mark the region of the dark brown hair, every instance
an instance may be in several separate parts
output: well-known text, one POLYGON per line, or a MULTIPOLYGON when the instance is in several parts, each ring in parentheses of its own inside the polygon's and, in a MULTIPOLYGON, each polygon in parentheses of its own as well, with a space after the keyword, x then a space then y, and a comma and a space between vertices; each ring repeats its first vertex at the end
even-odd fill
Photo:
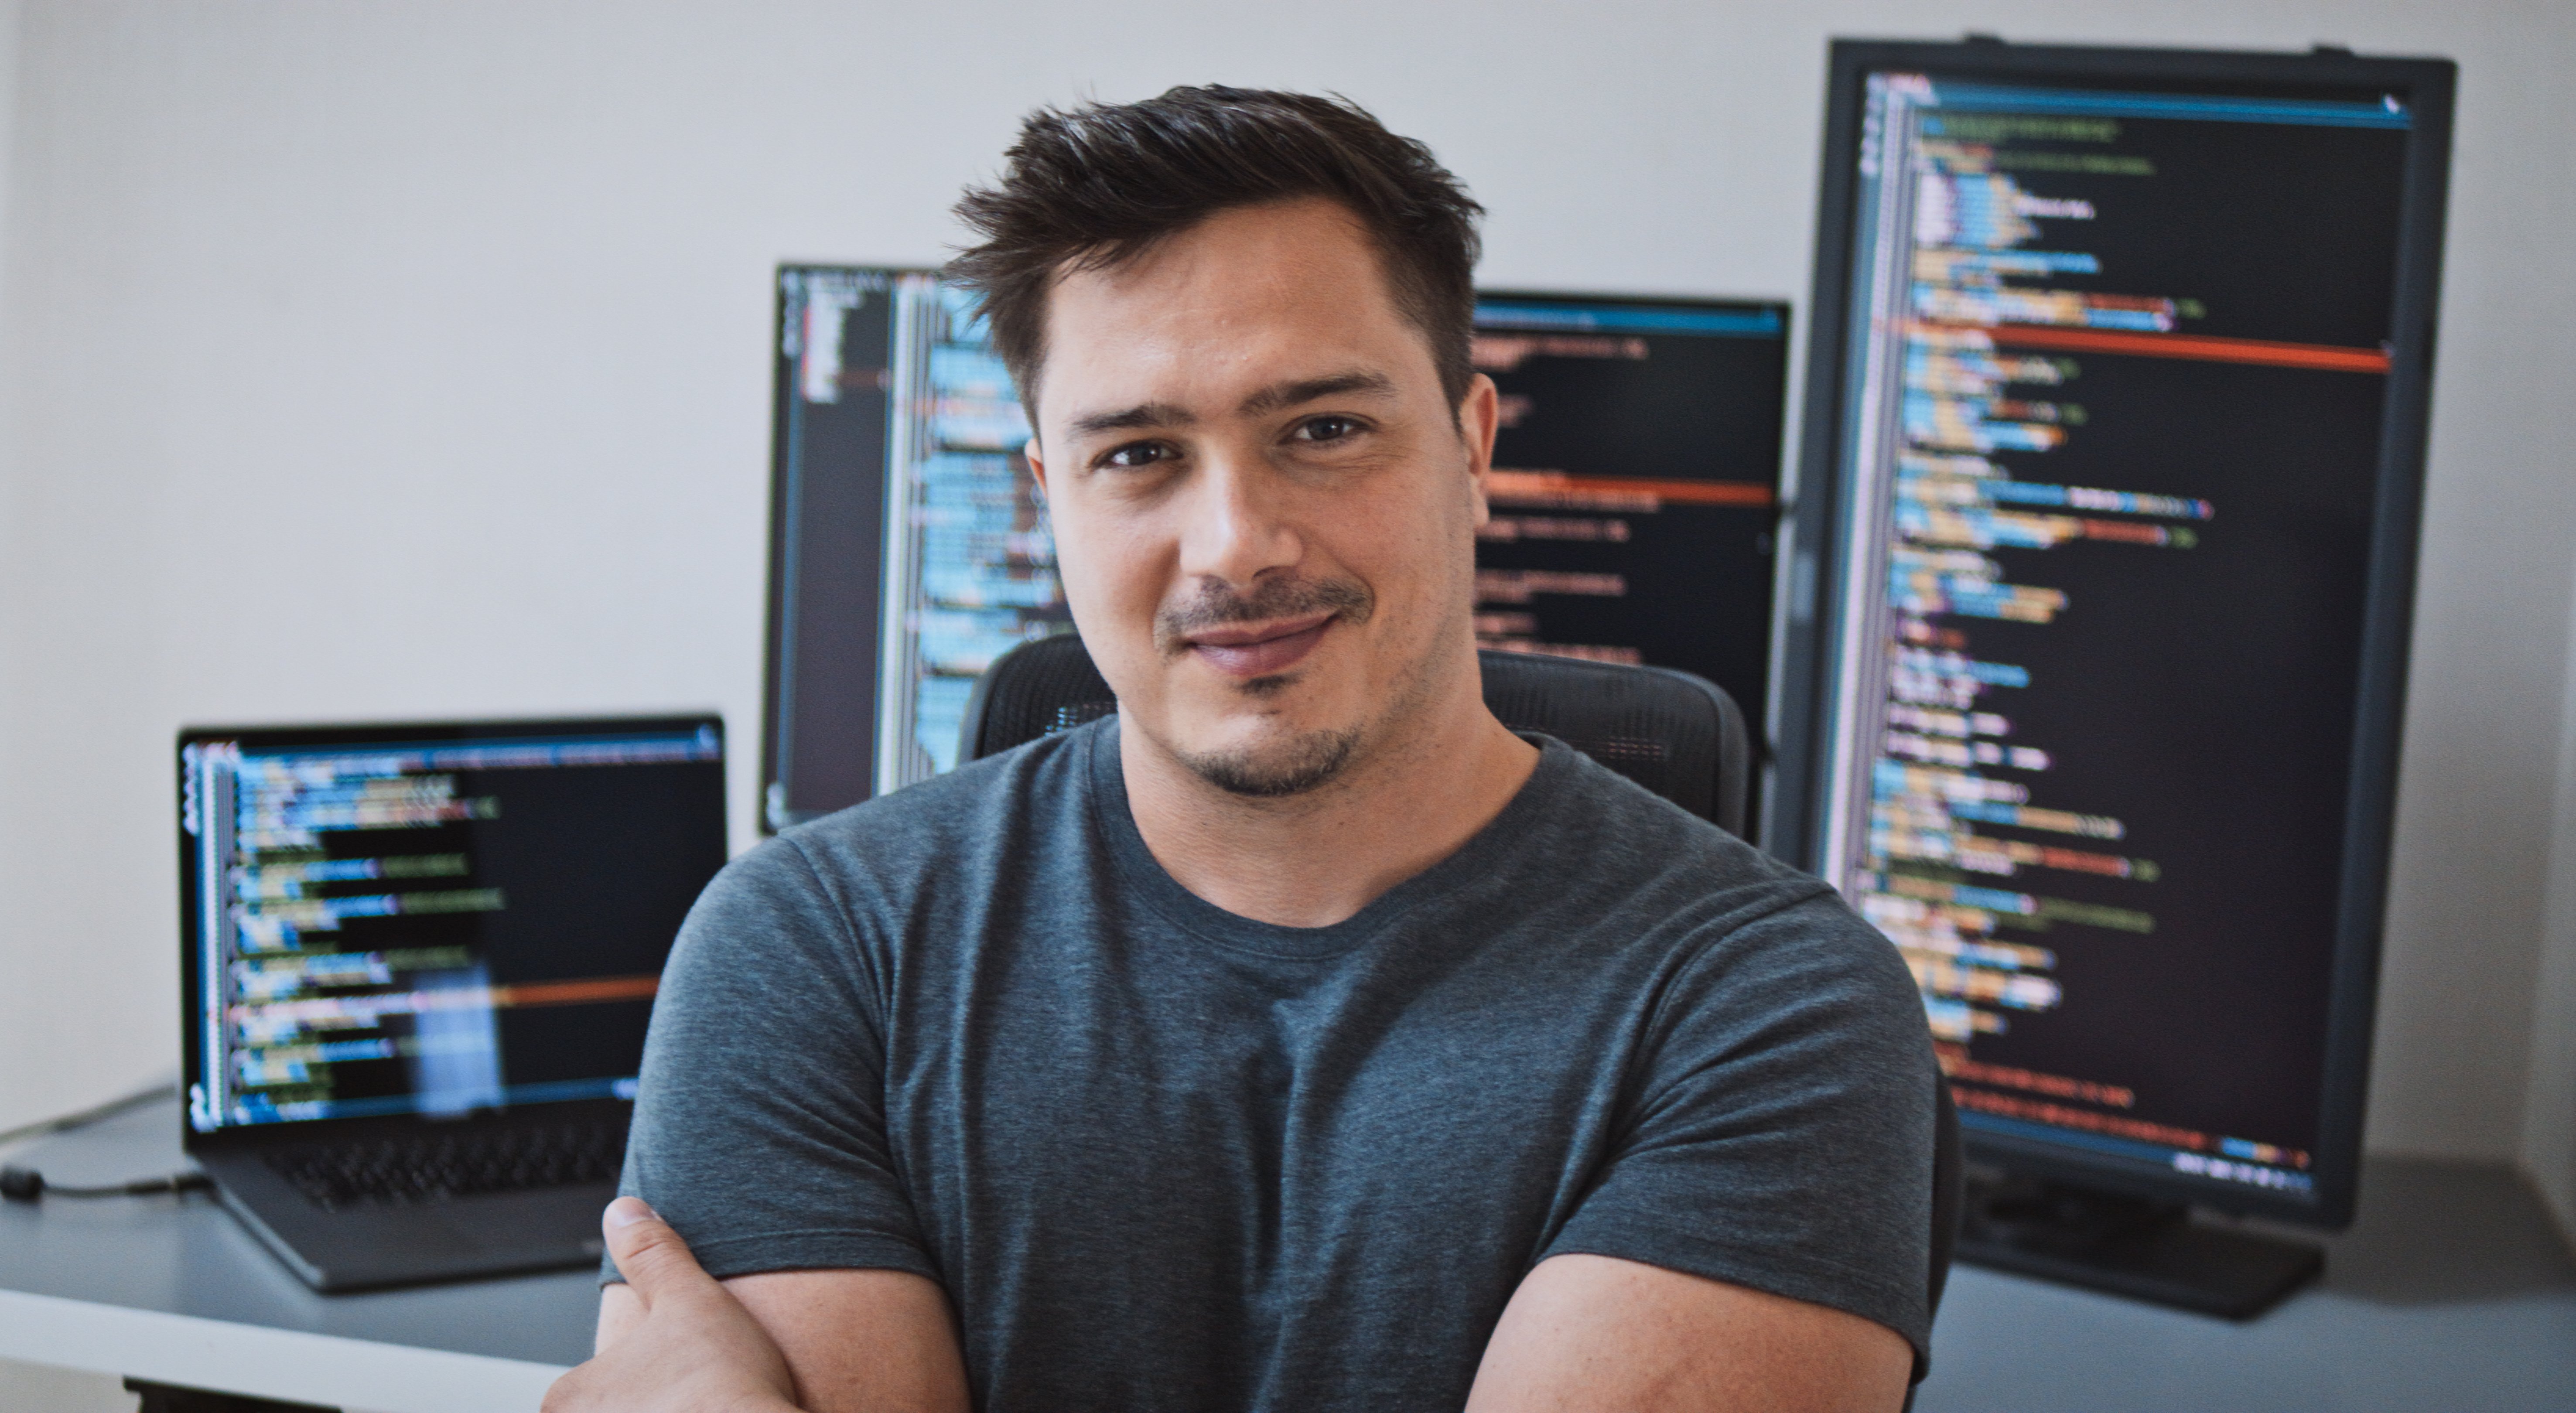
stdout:
POLYGON ((1469 349, 1482 209, 1422 142, 1396 136, 1355 103, 1335 97, 1212 86, 1178 87, 1140 103, 1037 110, 1026 119, 998 184, 967 190, 955 212, 984 239, 949 262, 945 277, 977 293, 996 347, 1033 415, 1046 341, 1046 301, 1059 274, 1113 268, 1223 210, 1300 197, 1327 197, 1348 209, 1372 237, 1398 310, 1424 333, 1451 407, 1462 400, 1473 375, 1469 349))

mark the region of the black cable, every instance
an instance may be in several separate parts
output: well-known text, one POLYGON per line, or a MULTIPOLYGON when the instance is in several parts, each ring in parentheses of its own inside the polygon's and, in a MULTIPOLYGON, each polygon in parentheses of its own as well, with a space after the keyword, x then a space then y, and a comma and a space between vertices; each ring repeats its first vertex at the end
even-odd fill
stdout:
POLYGON ((100 1198, 175 1193, 210 1187, 210 1181, 202 1172, 187 1172, 102 1186, 67 1186, 48 1183, 39 1171, 21 1166, 0 1167, 0 1198, 21 1202, 37 1202, 47 1193, 67 1198, 100 1198))
MULTIPOLYGON (((0 1167, 0 1200, 34 1203, 48 1192, 67 1198, 99 1198, 182 1192, 211 1186, 202 1173, 181 1173, 104 1186, 69 1186, 49 1184, 38 1170, 19 1166, 0 1167)), ((162 1083, 94 1106, 0 1132, 0 1150, 31 1139, 82 1128, 143 1105, 174 1096, 175 1084, 162 1083)))

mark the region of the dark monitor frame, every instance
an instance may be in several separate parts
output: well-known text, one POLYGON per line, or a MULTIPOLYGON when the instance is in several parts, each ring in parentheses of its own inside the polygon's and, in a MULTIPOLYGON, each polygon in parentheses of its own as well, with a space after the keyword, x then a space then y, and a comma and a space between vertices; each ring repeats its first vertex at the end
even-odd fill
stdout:
POLYGON ((2330 1228, 2348 1225, 2354 1206, 2367 1087, 2410 643, 2456 70, 2448 60, 2367 58, 2325 48, 2308 54, 2024 46, 1974 38, 1962 43, 1838 40, 1831 47, 1801 441, 1784 551, 1790 586, 1781 606, 1777 781, 1764 836, 1771 849, 1810 869, 1822 858, 1834 629, 1853 511, 1841 491, 1852 247, 1866 76, 1889 70, 2003 82, 2141 85, 2230 83, 2375 89, 2408 95, 2413 119, 2403 184, 2388 392, 2383 414, 2354 739, 2339 885, 2314 1193, 2304 1197, 2175 1175, 2169 1180, 2083 1158, 2070 1146, 1968 1132, 1970 1159, 2045 1178, 2330 1228))
MULTIPOLYGON (((323 747, 391 742, 429 744, 502 737, 715 731, 721 752, 726 730, 720 713, 710 712, 571 718, 508 718, 468 721, 351 723, 304 726, 186 726, 176 734, 171 760, 180 770, 179 794, 185 796, 185 748, 208 741, 323 747)), ((183 1096, 202 1078, 203 1042, 196 906, 199 872, 192 841, 183 824, 177 832, 180 856, 178 879, 181 1028, 180 1091, 183 1096)), ((279 1142, 281 1134, 302 1140, 413 1130, 425 1120, 418 1114, 343 1116, 196 1130, 183 1103, 178 1119, 182 1149, 192 1154, 279 1142)), ((631 1099, 563 1099, 475 1112, 483 1115, 528 1109, 569 1116, 579 1114, 623 1115, 633 1107, 631 1099)), ((720 856, 730 855, 730 820, 719 819, 720 856)), ((724 856, 709 861, 721 868, 724 856)))

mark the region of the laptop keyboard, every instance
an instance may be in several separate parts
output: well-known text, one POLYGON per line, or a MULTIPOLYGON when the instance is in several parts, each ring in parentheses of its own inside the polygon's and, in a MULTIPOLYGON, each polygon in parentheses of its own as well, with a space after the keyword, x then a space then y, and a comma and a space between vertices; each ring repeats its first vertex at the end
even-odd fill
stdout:
POLYGON ((609 1122, 559 1127, 512 1127, 451 1134, 427 1133, 341 1144, 283 1148, 266 1156, 268 1164, 309 1199, 328 1210, 372 1202, 419 1203, 463 1196, 617 1180, 626 1139, 624 1124, 609 1122))

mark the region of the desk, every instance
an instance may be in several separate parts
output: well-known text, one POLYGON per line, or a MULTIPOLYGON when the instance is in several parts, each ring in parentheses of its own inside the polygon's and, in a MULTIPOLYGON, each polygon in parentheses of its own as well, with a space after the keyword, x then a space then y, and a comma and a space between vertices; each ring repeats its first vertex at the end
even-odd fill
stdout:
MULTIPOLYGON (((583 1271, 336 1297, 318 1295, 298 1281, 206 1194, 0 1205, 0 1357, 373 1413, 508 1413, 535 1409, 547 1384, 588 1353, 596 1301, 595 1278, 583 1271)), ((177 1103, 149 1106, 10 1155, 65 1184, 117 1181, 181 1169, 177 1103)))
MULTIPOLYGON (((2361 1221, 2331 1244, 2326 1282, 2255 1323, 2235 1325, 1965 1267, 1955 1271, 1935 1338, 1935 1369, 1917 1401, 1918 1413, 2168 1413, 2172 1410, 2498 1410, 2576 1410, 2576 1270, 2519 1180, 2500 1169, 2378 1159, 2365 1177, 2361 1221)), ((586 1356, 595 1299, 592 1277, 580 1272, 400 1292, 324 1297, 305 1289, 205 1196, 0 1205, 0 1357, 380 1413, 526 1413, 561 1367, 586 1356)), ((157 1106, 28 1149, 19 1157, 64 1182, 120 1180, 176 1168, 177 1113, 157 1106)))
POLYGON ((1968 1267, 1956 1268, 1935 1329, 1933 1370, 1917 1399, 1917 1413, 2171 1413, 2175 1410, 2331 1410, 2336 1413, 2576 1411, 2576 1269, 2529 1188, 2507 1168, 2416 1160, 2371 1159, 2365 1167, 2358 1218, 2351 1230, 2329 1239, 2325 1279, 2260 1319, 2239 1325, 1968 1267))
POLYGON ((2303 1295, 2247 1327, 2042 1286, 2013 1277, 1971 1270, 1952 1287, 1956 1305, 1945 1303, 1934 1369, 1916 1402, 1916 1413, 2213 1413, 2223 1410, 2340 1413, 2563 1413, 2576 1408, 2576 1291, 2563 1290, 2553 1299, 2511 1297, 2423 1307, 2386 1307, 2330 1289, 2303 1295))

